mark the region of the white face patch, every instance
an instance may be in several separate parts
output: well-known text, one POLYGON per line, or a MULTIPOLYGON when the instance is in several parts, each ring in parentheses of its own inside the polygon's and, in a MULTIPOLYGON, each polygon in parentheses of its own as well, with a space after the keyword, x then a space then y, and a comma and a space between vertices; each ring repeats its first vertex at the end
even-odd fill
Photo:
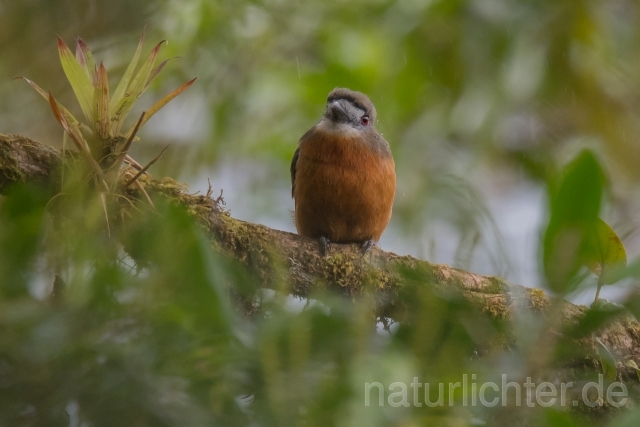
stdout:
POLYGON ((341 136, 352 137, 361 136, 361 132, 356 129, 351 125, 346 123, 336 123, 324 117, 317 125, 317 129, 321 130, 328 133, 340 134, 341 136))

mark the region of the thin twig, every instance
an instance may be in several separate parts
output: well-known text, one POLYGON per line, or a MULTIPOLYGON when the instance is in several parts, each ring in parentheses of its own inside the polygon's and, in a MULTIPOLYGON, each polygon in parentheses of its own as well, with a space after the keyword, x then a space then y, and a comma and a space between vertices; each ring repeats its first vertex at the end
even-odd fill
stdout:
POLYGON ((141 165, 134 159, 131 156, 127 155, 126 154, 124 161, 126 163, 127 163, 135 169, 136 169, 139 171, 143 169, 142 165, 141 165))
POLYGON ((129 149, 139 129, 141 124, 144 119, 146 112, 142 112, 141 116, 136 123, 131 133, 127 139, 120 152, 114 164, 115 167, 119 167, 119 166, 127 155, 129 149))
POLYGON ((213 192, 211 183, 209 177, 208 180, 208 187, 205 198, 210 198, 213 192))
POLYGON ((111 237, 110 234, 110 228, 108 214, 106 203, 106 197, 104 192, 101 192, 100 195, 101 200, 103 208, 105 215, 107 226, 108 236, 111 237))
POLYGON ((169 145, 168 145, 160 152, 161 153, 152 160, 141 170, 131 179, 126 183, 125 183, 124 187, 125 189, 133 183, 137 181, 139 177, 151 167, 164 153, 169 147, 169 145))
POLYGON ((155 205, 146 191, 143 185, 138 181, 134 181, 139 190, 143 193, 145 197, 151 206, 152 207, 155 209, 155 205))

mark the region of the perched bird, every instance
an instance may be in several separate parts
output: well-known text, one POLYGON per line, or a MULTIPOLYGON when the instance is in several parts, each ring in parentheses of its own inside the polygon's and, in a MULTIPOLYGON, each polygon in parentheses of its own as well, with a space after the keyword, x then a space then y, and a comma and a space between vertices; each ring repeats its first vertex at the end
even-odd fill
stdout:
POLYGON ((377 242, 390 220, 396 185, 395 166, 388 142, 375 130, 376 108, 365 94, 343 88, 336 88, 328 94, 326 111, 321 120, 301 137, 291 163, 292 196, 295 200, 295 224, 299 235, 320 239, 322 253, 326 254, 330 242, 341 243, 360 243, 364 253, 377 242))

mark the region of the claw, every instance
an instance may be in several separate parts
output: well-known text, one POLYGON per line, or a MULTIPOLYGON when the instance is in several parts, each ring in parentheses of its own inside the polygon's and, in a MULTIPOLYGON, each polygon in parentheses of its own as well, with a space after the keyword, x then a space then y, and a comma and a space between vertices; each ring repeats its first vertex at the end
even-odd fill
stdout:
POLYGON ((369 239, 364 242, 361 247, 361 251, 363 256, 367 254, 370 249, 375 245, 375 242, 371 239, 369 239))
POLYGON ((319 238, 320 248, 320 249, 322 256, 327 256, 330 244, 330 243, 329 239, 323 236, 319 238))

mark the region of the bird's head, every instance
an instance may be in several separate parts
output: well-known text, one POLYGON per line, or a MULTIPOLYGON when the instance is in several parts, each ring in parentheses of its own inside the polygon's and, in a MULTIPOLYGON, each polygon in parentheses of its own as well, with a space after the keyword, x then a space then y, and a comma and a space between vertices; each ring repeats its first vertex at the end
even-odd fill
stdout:
POLYGON ((375 129, 376 111, 375 107, 365 94, 344 88, 336 88, 328 94, 326 111, 323 117, 316 127, 316 131, 325 132, 336 136, 352 138, 365 143, 373 150, 384 155, 391 155, 388 143, 375 129))
POLYGON ((351 128, 357 131, 367 131, 370 129, 375 129, 374 125, 376 117, 376 111, 374 106, 367 96, 362 93, 343 88, 336 88, 328 95, 326 111, 323 120, 327 122, 337 129, 345 130, 351 128))

